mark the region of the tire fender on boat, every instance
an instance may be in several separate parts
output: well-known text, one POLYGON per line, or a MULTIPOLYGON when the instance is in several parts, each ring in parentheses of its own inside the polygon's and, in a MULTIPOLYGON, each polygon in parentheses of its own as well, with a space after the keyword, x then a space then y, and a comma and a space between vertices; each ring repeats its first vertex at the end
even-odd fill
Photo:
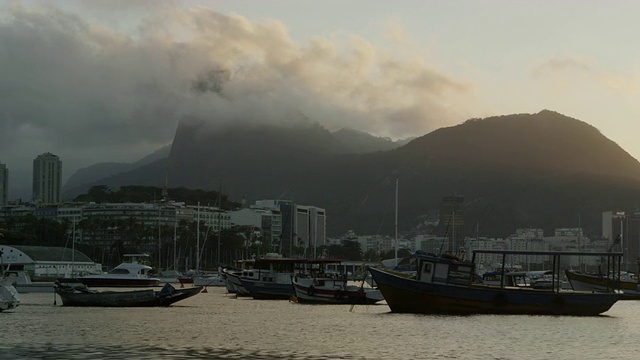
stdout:
POLYGON ((315 291, 315 289, 313 285, 311 285, 308 289, 307 291, 307 295, 312 296, 314 295, 315 291))
POLYGON ((338 299, 342 297, 342 290, 338 289, 338 291, 337 289, 334 295, 336 299, 338 299))

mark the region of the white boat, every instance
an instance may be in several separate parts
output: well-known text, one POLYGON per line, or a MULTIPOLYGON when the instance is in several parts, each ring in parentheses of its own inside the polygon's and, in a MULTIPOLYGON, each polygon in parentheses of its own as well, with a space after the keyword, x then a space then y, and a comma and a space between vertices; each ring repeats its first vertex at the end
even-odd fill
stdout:
POLYGON ((54 282, 32 282, 31 278, 27 272, 23 270, 8 270, 7 273, 13 273, 16 275, 16 279, 14 287, 19 293, 51 293, 55 291, 54 282))
POLYGON ((92 287, 140 287, 161 286, 161 282, 159 278, 151 277, 149 274, 152 269, 150 266, 144 264, 145 260, 150 256, 146 254, 124 254, 125 261, 106 274, 92 275, 79 277, 78 281, 87 286, 92 287))
POLYGON ((16 308, 20 303, 20 298, 17 291, 13 285, 16 281, 17 277, 15 273, 9 273, 4 276, 0 282, 0 311, 10 310, 16 308))
POLYGON ((218 273, 211 274, 206 274, 193 277, 193 286, 225 286, 225 281, 223 277, 218 273))
POLYGON ((174 270, 167 270, 165 271, 161 271, 159 277, 158 277, 161 283, 179 283, 180 281, 179 279, 184 276, 181 272, 174 270))
POLYGON ((304 274, 298 274, 293 279, 293 283, 296 301, 302 303, 346 304, 374 304, 384 299, 381 293, 378 289, 369 287, 348 284, 346 276, 335 274, 323 274, 315 276, 308 276, 304 274))

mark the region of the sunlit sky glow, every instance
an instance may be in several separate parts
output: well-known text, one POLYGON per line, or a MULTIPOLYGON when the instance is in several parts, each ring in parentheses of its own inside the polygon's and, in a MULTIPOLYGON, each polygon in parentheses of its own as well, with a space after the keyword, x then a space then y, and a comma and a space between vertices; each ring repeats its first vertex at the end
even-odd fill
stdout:
MULTIPOLYGON (((283 121, 287 114, 298 111, 333 131, 345 126, 396 139, 423 135, 441 127, 459 124, 470 118, 552 110, 591 124, 637 159, 640 155, 640 118, 640 49, 637 45, 639 1, 306 1, 211 1, 100 0, 96 1, 20 1, 0 3, 0 162, 9 166, 12 185, 30 181, 32 160, 41 153, 51 152, 62 157, 65 180, 78 168, 101 162, 132 162, 171 142, 180 118, 193 115, 215 123, 283 121), (194 92, 193 83, 197 78, 218 84, 194 92)), ((10 198, 27 195, 10 190, 10 198)))

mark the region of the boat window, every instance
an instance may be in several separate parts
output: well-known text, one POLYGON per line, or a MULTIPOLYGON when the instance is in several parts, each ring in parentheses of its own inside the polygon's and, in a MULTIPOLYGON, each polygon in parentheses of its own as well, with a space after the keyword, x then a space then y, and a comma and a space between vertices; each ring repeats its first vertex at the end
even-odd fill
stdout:
POLYGON ((129 273, 128 270, 124 269, 114 269, 108 273, 113 274, 127 274, 129 273))
POLYGON ((432 263, 425 262, 423 268, 423 273, 427 274, 431 273, 432 269, 432 263))

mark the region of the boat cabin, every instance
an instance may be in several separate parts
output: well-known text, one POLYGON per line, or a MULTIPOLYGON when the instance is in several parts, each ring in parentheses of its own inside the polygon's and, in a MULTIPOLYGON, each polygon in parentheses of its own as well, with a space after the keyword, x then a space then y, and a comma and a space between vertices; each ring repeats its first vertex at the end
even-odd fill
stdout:
POLYGON ((145 278, 149 277, 149 274, 152 268, 148 266, 136 263, 122 263, 110 271, 109 270, 108 274, 113 275, 133 277, 141 277, 145 278))
POLYGON ((470 285, 473 279, 474 271, 474 264, 469 262, 465 262, 452 255, 446 253, 439 256, 432 254, 425 254, 417 253, 416 256, 418 260, 418 270, 416 275, 416 279, 421 282, 464 285, 470 285))
POLYGON ((123 257, 123 263, 134 263, 138 264, 149 265, 150 263, 150 255, 142 253, 137 253, 139 254, 124 254, 123 257))
POLYGON ((315 259, 293 258, 259 258, 255 260, 252 269, 242 271, 241 277, 266 282, 280 282, 288 279, 290 281, 291 276, 296 275, 305 274, 314 276, 319 273, 323 273, 325 264, 340 262, 342 260, 330 259, 315 259))

